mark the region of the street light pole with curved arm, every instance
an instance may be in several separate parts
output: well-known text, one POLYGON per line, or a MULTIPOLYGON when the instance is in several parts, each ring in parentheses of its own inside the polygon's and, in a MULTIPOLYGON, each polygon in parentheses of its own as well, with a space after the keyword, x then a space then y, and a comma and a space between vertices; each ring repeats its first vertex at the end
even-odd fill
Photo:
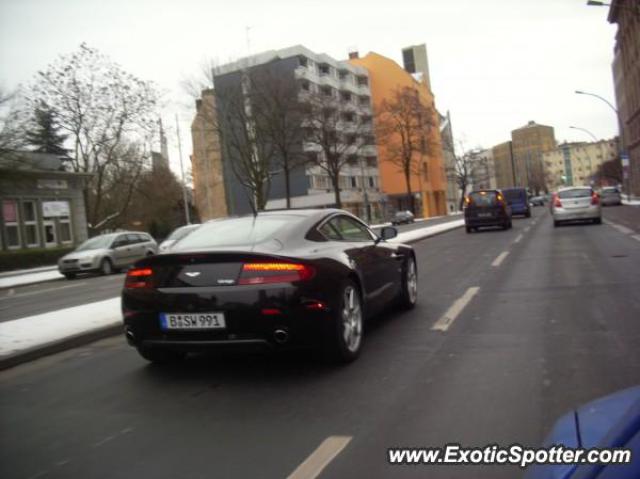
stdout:
POLYGON ((596 136, 591 132, 588 130, 584 128, 573 126, 569 126, 570 129, 574 129, 582 131, 586 133, 592 137, 594 141, 594 142, 598 142, 598 140, 596 136))
POLYGON ((587 95, 595 97, 606 103, 616 114, 616 117, 619 113, 618 110, 607 100, 604 98, 596 94, 582 91, 580 90, 575 90, 575 93, 578 94, 587 95))

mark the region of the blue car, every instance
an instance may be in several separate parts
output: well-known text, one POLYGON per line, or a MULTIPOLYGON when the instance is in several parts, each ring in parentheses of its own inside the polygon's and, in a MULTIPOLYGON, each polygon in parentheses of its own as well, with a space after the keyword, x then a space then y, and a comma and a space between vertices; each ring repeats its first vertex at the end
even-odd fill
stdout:
POLYGON ((502 189, 502 192, 511 208, 512 215, 522 215, 528 218, 531 214, 527 190, 521 187, 502 189))
POLYGON ((605 448, 609 449, 622 448, 631 449, 631 463, 625 464, 535 465, 528 467, 524 479, 640 479, 640 386, 636 386, 593 401, 561 417, 556 423, 551 432, 544 442, 544 446, 562 445, 568 448, 605 448))

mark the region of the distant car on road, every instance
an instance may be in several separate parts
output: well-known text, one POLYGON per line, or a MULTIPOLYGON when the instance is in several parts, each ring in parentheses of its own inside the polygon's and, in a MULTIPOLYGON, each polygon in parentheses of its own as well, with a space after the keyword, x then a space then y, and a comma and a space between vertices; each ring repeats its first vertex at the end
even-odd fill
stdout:
POLYGON ((255 216, 228 218, 206 223, 176 244, 170 252, 139 260, 127 274, 122 295, 126 339, 146 359, 153 362, 165 362, 183 358, 187 352, 219 348, 246 349, 278 349, 323 347, 335 360, 347 362, 355 359, 361 351, 364 320, 394 303, 402 308, 412 308, 417 300, 417 271, 415 255, 411 246, 385 241, 398 235, 394 227, 383 227, 379 237, 361 220, 347 212, 335 209, 260 212, 255 216))
POLYGON ((599 224, 602 222, 602 213, 600 197, 591 187, 566 187, 558 190, 554 195, 551 204, 551 211, 553 218, 554 226, 558 226, 564 222, 575 221, 587 221, 599 224))
POLYGON ((184 226, 180 227, 173 231, 159 246, 159 252, 162 253, 169 251, 174 244, 178 241, 187 236, 201 225, 199 224, 191 224, 184 226))
POLYGON ((529 203, 527 189, 520 187, 516 187, 514 188, 508 188, 500 190, 511 208, 512 215, 522 215, 528 218, 531 216, 531 212, 529 203))
POLYGON ((508 229, 512 227, 512 215, 510 207, 500 190, 478 190, 470 192, 465 198, 464 205, 464 215, 466 231, 468 233, 481 227, 492 226, 500 226, 504 229, 508 229))
POLYGON ((545 198, 542 196, 534 196, 530 198, 530 204, 533 206, 544 206, 545 202, 545 198))
POLYGON ((603 187, 600 193, 602 206, 622 205, 622 199, 620 191, 617 187, 603 187))
POLYGON ((157 245, 155 241, 149 234, 141 232, 120 232, 96 236, 84 242, 73 251, 58 260, 58 270, 68 279, 72 279, 79 273, 98 272, 104 275, 108 275, 115 271, 128 267, 140 259, 157 253, 157 245))
POLYGON ((414 223, 415 219, 413 213, 407 210, 408 211, 399 211, 395 213, 391 220, 392 225, 409 224, 414 223))
POLYGON ((636 386, 587 403, 559 418, 543 443, 543 447, 563 446, 567 449, 588 448, 630 450, 631 464, 534 464, 526 469, 525 479, 571 479, 575 478, 592 479, 635 479, 640 477, 640 403, 640 386, 636 386))

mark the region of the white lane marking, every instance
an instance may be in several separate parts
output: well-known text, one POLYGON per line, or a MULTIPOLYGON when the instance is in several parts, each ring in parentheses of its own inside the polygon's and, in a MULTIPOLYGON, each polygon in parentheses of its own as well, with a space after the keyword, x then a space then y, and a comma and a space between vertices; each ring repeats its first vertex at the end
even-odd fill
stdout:
POLYGON ((322 471, 348 444, 352 438, 351 436, 330 436, 322 442, 318 448, 287 477, 287 479, 315 479, 322 471))
POLYGON ((86 285, 86 282, 78 282, 80 283, 75 283, 71 285, 64 286, 53 288, 47 288, 36 291, 29 292, 20 294, 9 294, 4 297, 0 297, 0 300, 12 299, 30 296, 46 292, 56 291, 58 290, 70 288, 78 286, 86 285))
POLYGON ((630 236, 634 239, 638 241, 640 241, 640 235, 632 235, 634 236, 630 236))
POLYGON ((525 234, 526 233, 530 230, 530 226, 528 226, 523 230, 525 234))
POLYGON ((448 329, 465 307, 478 292, 480 288, 475 286, 467 289, 467 290, 460 298, 456 300, 438 321, 432 326, 431 330, 447 331, 448 329))
POLYGON ((605 224, 609 225, 623 234, 631 234, 635 233, 635 231, 625 226, 612 222, 608 220, 604 220, 605 224))
POLYGON ((504 251, 493 261, 491 265, 492 267, 496 267, 500 266, 500 265, 508 255, 509 253, 509 251, 504 251))
POLYGON ((519 243, 523 238, 523 234, 520 234, 515 238, 514 243, 519 243))

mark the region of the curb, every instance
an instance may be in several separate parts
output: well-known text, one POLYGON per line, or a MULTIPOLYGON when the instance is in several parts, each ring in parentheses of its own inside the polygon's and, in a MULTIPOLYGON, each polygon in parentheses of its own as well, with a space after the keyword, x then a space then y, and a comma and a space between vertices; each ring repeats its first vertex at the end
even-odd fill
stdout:
POLYGON ((87 344, 98 340, 117 335, 122 333, 123 329, 122 322, 78 334, 37 346, 0 358, 0 371, 14 367, 33 360, 87 344))
POLYGON ((406 244, 412 244, 425 239, 443 234, 447 233, 456 229, 465 227, 463 223, 462 225, 458 225, 454 226, 449 229, 444 230, 436 232, 430 233, 427 235, 414 239, 413 240, 404 242, 406 244))

